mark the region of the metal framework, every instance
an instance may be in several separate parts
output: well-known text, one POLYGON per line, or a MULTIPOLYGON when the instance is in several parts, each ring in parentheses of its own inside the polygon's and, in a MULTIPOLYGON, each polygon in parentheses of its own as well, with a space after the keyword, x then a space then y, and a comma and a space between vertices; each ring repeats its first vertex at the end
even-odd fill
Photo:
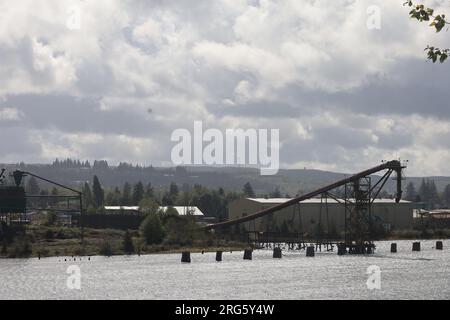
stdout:
MULTIPOLYGON (((373 238, 373 224, 371 212, 371 206, 392 174, 396 173, 397 186, 395 201, 400 202, 402 195, 401 183, 402 179, 402 170, 405 168, 399 160, 386 161, 380 165, 356 174, 301 196, 296 197, 285 202, 249 215, 244 216, 236 219, 204 226, 200 229, 207 230, 222 228, 231 226, 254 220, 267 215, 276 213, 282 209, 292 206, 296 206, 302 201, 319 196, 321 197, 321 203, 327 205, 327 198, 329 197, 334 199, 345 207, 345 236, 344 243, 338 244, 344 246, 349 253, 372 253, 374 249, 373 238), (372 186, 371 179, 372 174, 387 170, 381 178, 372 186), (330 191, 344 187, 344 199, 340 199, 330 191)), ((332 242, 327 239, 317 237, 316 246, 324 244, 328 246, 332 242)), ((322 223, 320 213, 320 227, 322 223)), ((259 234, 255 232, 255 238, 259 234)), ((328 210, 326 207, 327 216, 328 218, 328 210)), ((328 238, 329 229, 326 234, 328 238)))
MULTIPOLYGON (((76 195, 32 195, 24 194, 27 204, 29 200, 38 199, 67 200, 67 207, 63 208, 50 208, 46 207, 44 208, 39 206, 33 207, 36 205, 32 200, 33 206, 26 205, 24 213, 26 213, 26 210, 41 211, 57 211, 55 212, 63 211, 67 213, 78 214, 80 215, 79 221, 81 230, 81 240, 83 240, 84 229, 82 216, 83 214, 83 209, 82 192, 46 178, 37 175, 27 171, 15 170, 12 174, 16 187, 20 186, 24 177, 31 176, 74 193, 76 195), (77 204, 78 208, 74 208, 70 205, 73 201, 77 204)), ((0 177, 0 181, 3 181, 5 169, 2 169, 0 177)))

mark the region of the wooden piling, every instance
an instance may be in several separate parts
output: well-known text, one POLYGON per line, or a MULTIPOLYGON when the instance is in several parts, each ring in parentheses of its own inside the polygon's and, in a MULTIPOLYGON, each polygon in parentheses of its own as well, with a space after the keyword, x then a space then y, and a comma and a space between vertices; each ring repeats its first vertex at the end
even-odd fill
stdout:
POLYGON ((436 250, 443 250, 443 242, 441 241, 437 241, 436 244, 436 250))
POLYGON ((338 253, 337 251, 338 255, 345 255, 347 252, 346 247, 344 243, 340 243, 337 245, 338 253))
POLYGON ((246 260, 252 260, 252 249, 245 249, 244 251, 244 255, 243 259, 246 260))
POLYGON ((221 262, 222 260, 222 251, 217 251, 216 254, 216 260, 217 262, 221 262))
POLYGON ((274 247, 273 254, 273 258, 282 258, 282 252, 281 248, 277 247, 275 249, 274 247))
POLYGON ((412 249, 412 251, 420 251, 420 242, 413 242, 412 249))
POLYGON ((395 243, 391 243, 391 253, 396 253, 397 251, 397 244, 395 243))
POLYGON ((182 256, 181 261, 183 263, 191 263, 190 252, 182 252, 182 256))
POLYGON ((314 257, 315 255, 314 246, 310 246, 306 248, 306 256, 309 257, 314 257))

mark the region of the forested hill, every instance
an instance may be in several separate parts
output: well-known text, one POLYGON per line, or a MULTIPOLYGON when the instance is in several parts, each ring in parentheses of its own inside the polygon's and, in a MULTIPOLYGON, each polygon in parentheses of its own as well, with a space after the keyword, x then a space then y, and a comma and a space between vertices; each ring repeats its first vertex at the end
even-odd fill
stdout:
MULTIPOLYGON (((92 182, 93 175, 97 175, 104 187, 122 186, 125 182, 136 183, 140 181, 144 183, 150 183, 155 187, 166 187, 173 181, 180 186, 184 184, 191 185, 198 184, 210 188, 222 188, 232 191, 240 191, 246 182, 250 182, 256 194, 268 194, 278 189, 282 195, 294 195, 312 190, 351 175, 317 170, 303 169, 280 170, 277 175, 269 176, 261 176, 258 169, 231 167, 185 167, 169 168, 145 167, 122 163, 117 166, 111 166, 105 161, 96 161, 92 164, 73 160, 57 161, 51 164, 0 164, 0 168, 5 168, 10 172, 15 169, 25 170, 55 181, 72 186, 81 186, 85 181, 92 182)), ((428 177, 434 181, 438 192, 442 193, 444 189, 450 182, 450 177, 428 177)), ((418 191, 423 179, 422 177, 407 177, 404 183, 405 187, 411 181, 418 191)), ((395 185, 391 180, 385 188, 388 193, 393 192, 395 185)), ((379 179, 375 175, 373 179, 379 179)))

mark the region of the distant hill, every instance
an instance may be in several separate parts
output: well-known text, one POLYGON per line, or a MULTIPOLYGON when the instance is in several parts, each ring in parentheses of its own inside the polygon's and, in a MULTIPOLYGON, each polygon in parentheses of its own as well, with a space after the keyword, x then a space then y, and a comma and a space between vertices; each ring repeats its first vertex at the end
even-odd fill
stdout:
MULTIPOLYGON (((267 194, 278 188, 283 196, 287 194, 291 196, 310 191, 350 175, 341 173, 307 169, 281 169, 277 175, 269 176, 261 176, 258 169, 235 167, 187 167, 179 168, 138 167, 130 165, 112 166, 102 166, 82 167, 78 166, 70 167, 60 167, 48 164, 0 164, 0 168, 6 168, 9 173, 18 168, 70 186, 81 186, 86 181, 92 181, 93 175, 97 175, 103 186, 109 187, 122 186, 125 182, 134 183, 141 181, 145 184, 151 182, 154 187, 167 187, 172 181, 180 185, 186 184, 190 185, 199 184, 209 188, 217 188, 222 187, 227 190, 242 190, 243 185, 249 181, 252 185, 256 194, 267 194)), ((438 191, 442 192, 446 185, 450 183, 450 177, 428 177, 435 181, 438 191)), ((411 180, 418 190, 423 177, 407 177, 404 183, 404 189, 411 180)), ((390 181, 385 188, 386 192, 393 193, 395 189, 395 181, 390 181)), ((373 183, 381 177, 374 175, 373 183)))

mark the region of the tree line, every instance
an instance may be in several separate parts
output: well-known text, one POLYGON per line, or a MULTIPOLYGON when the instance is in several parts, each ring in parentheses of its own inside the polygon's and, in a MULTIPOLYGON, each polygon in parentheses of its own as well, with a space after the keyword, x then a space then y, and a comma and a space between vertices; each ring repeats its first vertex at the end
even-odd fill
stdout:
MULTIPOLYGON (((104 206, 140 206, 144 211, 150 208, 162 206, 197 206, 205 215, 215 217, 220 221, 228 218, 228 204, 236 199, 244 197, 255 197, 255 194, 250 183, 246 183, 241 191, 226 191, 222 188, 213 189, 205 187, 199 184, 190 185, 186 184, 179 185, 173 181, 168 187, 153 187, 150 182, 144 184, 140 181, 134 184, 126 182, 121 186, 108 188, 103 187, 98 176, 94 175, 91 183, 85 182, 82 188, 83 204, 86 213, 104 213, 104 206)), ((26 193, 34 195, 61 195, 65 192, 55 187, 49 189, 41 188, 38 182, 34 177, 30 177, 27 182, 26 187, 26 193)), ((51 198, 50 199, 42 198, 44 199, 34 200, 34 204, 44 208, 56 204, 59 200, 51 198)), ((273 193, 277 195, 279 191, 273 193)))
POLYGON ((424 204, 426 208, 430 209, 441 208, 450 208, 450 183, 445 187, 442 193, 438 193, 436 186, 435 181, 430 179, 423 179, 418 190, 416 188, 412 182, 408 183, 404 199, 410 201, 424 204))

